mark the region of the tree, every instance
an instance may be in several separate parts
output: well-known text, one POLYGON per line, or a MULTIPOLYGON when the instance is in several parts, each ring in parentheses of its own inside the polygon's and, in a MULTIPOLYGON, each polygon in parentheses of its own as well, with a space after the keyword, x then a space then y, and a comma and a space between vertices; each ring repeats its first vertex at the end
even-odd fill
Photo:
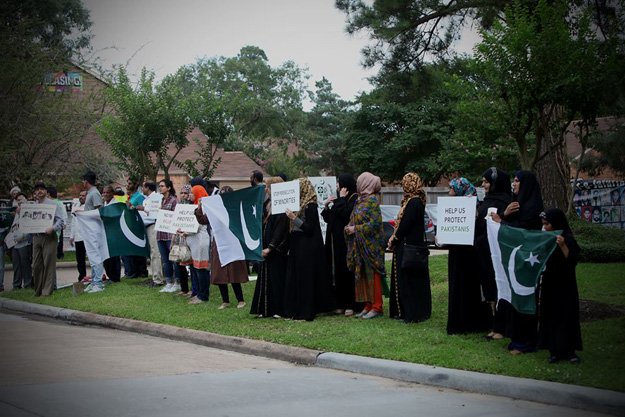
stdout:
POLYGON ((116 83, 106 91, 114 112, 105 117, 97 131, 111 147, 113 154, 117 157, 120 168, 139 177, 155 180, 160 168, 164 171, 165 179, 169 176, 168 172, 180 150, 188 144, 187 134, 191 129, 189 102, 177 84, 166 80, 161 85, 155 86, 153 73, 143 69, 136 90, 132 87, 131 82, 123 66, 118 70, 116 83))
POLYGON ((302 99, 305 89, 306 71, 289 61, 276 68, 270 67, 265 51, 255 46, 244 46, 236 57, 221 57, 202 59, 194 64, 180 69, 181 81, 187 94, 195 92, 211 102, 211 107, 218 108, 219 119, 224 125, 219 129, 227 131, 223 144, 226 149, 242 150, 249 156, 259 162, 263 160, 265 155, 273 146, 290 142, 299 136, 299 130, 304 120, 304 114, 302 108, 302 99))
POLYGON ((70 0, 27 2, 16 0, 6 0, 0 7, 0 13, 3 23, 0 27, 0 50, 2 54, 0 65, 0 144, 2 151, 0 162, 3 168, 0 178, 0 192, 5 192, 17 182, 25 189, 39 179, 56 180, 59 176, 68 174, 76 159, 71 157, 73 150, 80 154, 82 138, 100 116, 103 110, 103 101, 101 95, 74 95, 70 92, 49 92, 44 83, 45 74, 60 70, 65 71, 81 60, 81 53, 88 49, 90 38, 89 29, 91 25, 88 12, 79 0, 70 0))
POLYGON ((303 148, 309 155, 304 163, 310 172, 317 173, 323 171, 337 175, 343 172, 354 172, 348 157, 347 126, 351 103, 341 99, 333 90, 331 83, 325 77, 316 82, 316 91, 313 97, 314 106, 307 115, 304 137, 301 142, 303 148))

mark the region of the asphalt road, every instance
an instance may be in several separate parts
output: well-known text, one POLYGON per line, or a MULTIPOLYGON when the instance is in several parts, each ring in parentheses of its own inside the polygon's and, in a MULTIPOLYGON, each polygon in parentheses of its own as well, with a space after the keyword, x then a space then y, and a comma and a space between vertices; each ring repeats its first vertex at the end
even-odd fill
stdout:
POLYGON ((602 414, 492 396, 466 393, 316 367, 297 366, 285 362, 219 350, 192 344, 104 328, 74 326, 54 321, 45 321, 0 313, 0 417, 143 416, 157 417, 188 416, 315 416, 472 416, 598 416, 602 414))

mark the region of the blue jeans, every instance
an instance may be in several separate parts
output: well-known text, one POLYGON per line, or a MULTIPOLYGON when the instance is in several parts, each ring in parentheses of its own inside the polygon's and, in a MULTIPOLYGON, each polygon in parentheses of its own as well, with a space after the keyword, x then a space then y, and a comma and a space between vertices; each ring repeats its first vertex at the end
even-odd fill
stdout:
POLYGON ((196 269, 195 267, 191 267, 192 287, 198 291, 194 294, 201 300, 204 301, 208 301, 209 297, 210 277, 210 272, 206 269, 196 269))
POLYGON ((91 282, 93 287, 98 287, 102 288, 103 286, 102 277, 104 272, 103 263, 92 263, 91 266, 92 277, 92 281, 91 282))
POLYGON ((175 272, 174 263, 169 260, 169 256, 171 241, 165 240, 158 240, 157 243, 160 255, 161 255, 161 260, 163 272, 163 276, 164 276, 167 284, 174 284, 174 276, 177 282, 178 275, 176 270, 175 272))

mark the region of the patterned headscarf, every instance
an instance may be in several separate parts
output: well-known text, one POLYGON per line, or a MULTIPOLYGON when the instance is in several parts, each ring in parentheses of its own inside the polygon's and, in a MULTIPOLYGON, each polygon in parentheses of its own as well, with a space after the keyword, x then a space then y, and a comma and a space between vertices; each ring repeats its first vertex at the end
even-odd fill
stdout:
POLYGON ((312 184, 308 178, 299 178, 300 188, 300 213, 302 213, 307 205, 311 203, 317 203, 317 195, 314 188, 312 184))
POLYGON ((191 190, 192 186, 190 184, 186 184, 181 187, 181 193, 187 193, 187 194, 191 192, 191 190))
POLYGON ((358 194, 362 197, 379 193, 381 189, 381 181, 379 177, 374 175, 369 172, 363 172, 358 178, 356 182, 358 194))
POLYGON ((413 172, 408 172, 403 178, 401 183, 404 193, 403 198, 401 202, 401 207, 397 219, 397 226, 398 226, 402 218, 404 210, 408 203, 410 199, 415 197, 419 198, 424 206, 425 206, 427 200, 425 191, 423 188, 423 182, 419 176, 419 175, 413 172))
POLYGON ((265 191, 266 192, 265 199, 265 203, 266 211, 264 221, 266 224, 272 214, 271 208, 271 204, 268 203, 271 197, 271 185, 277 183, 281 183, 285 181, 279 176, 275 176, 273 177, 265 178, 264 183, 266 188, 265 191))
POLYGON ((477 194, 475 187, 470 181, 463 177, 458 177, 451 180, 449 184, 449 187, 454 190, 456 196, 476 196, 477 194))

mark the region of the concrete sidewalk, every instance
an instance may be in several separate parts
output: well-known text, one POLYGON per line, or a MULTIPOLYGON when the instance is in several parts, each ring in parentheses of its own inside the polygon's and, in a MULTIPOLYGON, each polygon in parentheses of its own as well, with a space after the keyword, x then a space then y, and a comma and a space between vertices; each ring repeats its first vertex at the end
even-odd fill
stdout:
POLYGON ((10 312, 37 315, 83 325, 95 325, 188 342, 210 347, 282 360, 311 366, 315 366, 389 378, 402 381, 465 391, 513 398, 567 407, 625 416, 625 394, 611 391, 544 381, 495 375, 356 356, 281 345, 273 343, 228 336, 165 325, 100 315, 0 298, 0 309, 10 312))

